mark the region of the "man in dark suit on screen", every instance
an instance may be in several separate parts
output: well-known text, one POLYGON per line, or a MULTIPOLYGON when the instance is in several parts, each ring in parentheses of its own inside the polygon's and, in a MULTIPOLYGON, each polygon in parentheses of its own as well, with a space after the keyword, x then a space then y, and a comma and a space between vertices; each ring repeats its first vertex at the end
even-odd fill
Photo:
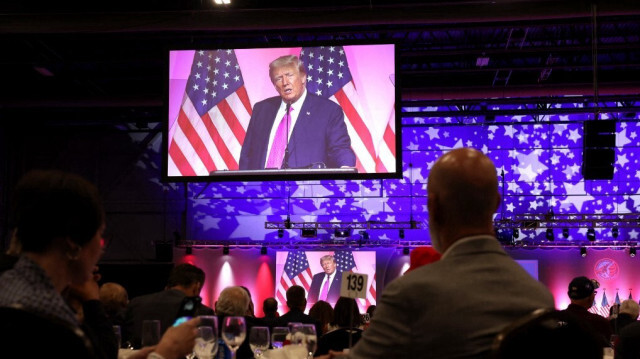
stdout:
POLYGON ((325 255, 320 258, 320 263, 323 269, 323 272, 318 273, 313 276, 309 291, 308 300, 310 303, 314 303, 320 300, 326 301, 333 305, 336 303, 340 296, 341 282, 341 274, 336 269, 337 265, 333 255, 325 255))
POLYGON ((291 168, 346 168, 355 166, 355 155, 351 147, 351 142, 344 119, 344 113, 339 105, 327 99, 317 96, 306 91, 306 69, 297 56, 287 55, 278 58, 269 64, 269 75, 279 96, 269 98, 255 104, 240 155, 239 170, 249 170, 291 168))

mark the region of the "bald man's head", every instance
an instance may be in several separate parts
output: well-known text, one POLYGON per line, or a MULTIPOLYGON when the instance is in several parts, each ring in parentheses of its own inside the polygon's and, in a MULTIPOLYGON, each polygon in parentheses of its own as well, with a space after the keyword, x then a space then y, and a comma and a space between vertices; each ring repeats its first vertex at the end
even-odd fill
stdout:
POLYGON ((485 155, 479 151, 469 148, 460 148, 451 151, 440 157, 430 171, 428 182, 428 198, 429 222, 434 246, 441 252, 457 239, 457 235, 492 234, 492 218, 499 205, 500 200, 496 170, 492 161, 485 155))

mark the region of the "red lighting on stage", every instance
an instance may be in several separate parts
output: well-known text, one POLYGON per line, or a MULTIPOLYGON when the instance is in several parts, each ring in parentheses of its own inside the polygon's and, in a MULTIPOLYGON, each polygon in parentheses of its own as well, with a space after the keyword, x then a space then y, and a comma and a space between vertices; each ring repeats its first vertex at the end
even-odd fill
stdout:
POLYGON ((274 297, 275 291, 274 280, 273 282, 274 275, 269 266, 269 257, 263 257, 264 259, 260 265, 257 274, 253 293, 255 293, 254 304, 255 315, 258 317, 263 317, 262 304, 265 298, 274 297))

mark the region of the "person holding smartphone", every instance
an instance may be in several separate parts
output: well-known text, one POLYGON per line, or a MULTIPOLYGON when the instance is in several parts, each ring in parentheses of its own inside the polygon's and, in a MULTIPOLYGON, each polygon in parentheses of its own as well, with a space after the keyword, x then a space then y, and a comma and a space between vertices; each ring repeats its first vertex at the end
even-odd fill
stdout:
POLYGON ((199 267, 186 263, 175 265, 169 276, 165 290, 137 297, 132 299, 126 309, 123 331, 123 341, 127 341, 135 348, 139 348, 141 344, 142 322, 146 320, 161 320, 161 334, 176 323, 177 318, 186 319, 200 315, 214 315, 214 310, 201 303, 201 299, 199 295, 205 280, 205 273, 199 267))

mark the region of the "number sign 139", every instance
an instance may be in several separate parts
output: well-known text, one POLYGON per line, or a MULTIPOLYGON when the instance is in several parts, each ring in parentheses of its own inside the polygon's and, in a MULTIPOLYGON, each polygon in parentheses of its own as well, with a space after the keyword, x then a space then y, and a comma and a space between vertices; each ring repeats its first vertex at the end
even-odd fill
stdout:
POLYGON ((342 272, 342 278, 341 285, 340 296, 351 298, 366 298, 367 282, 368 277, 366 274, 362 274, 350 272, 342 272))

